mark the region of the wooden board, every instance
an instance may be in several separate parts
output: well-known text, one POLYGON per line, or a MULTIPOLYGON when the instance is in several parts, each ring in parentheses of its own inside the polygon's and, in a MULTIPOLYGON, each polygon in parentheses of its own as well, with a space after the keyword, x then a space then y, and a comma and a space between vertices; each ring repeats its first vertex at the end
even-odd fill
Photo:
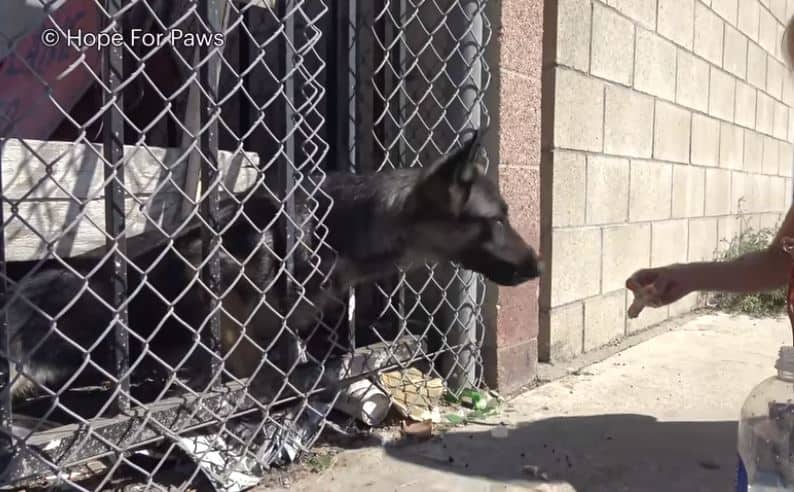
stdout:
MULTIPOLYGON (((3 221, 6 237, 6 255, 8 261, 22 261, 46 257, 51 250, 64 257, 73 256, 91 251, 104 246, 104 169, 100 145, 11 139, 0 142, 0 162, 3 183, 3 221)), ((125 172, 127 227, 127 237, 158 229, 156 224, 167 232, 172 232, 197 205, 187 198, 183 188, 187 180, 188 161, 181 150, 135 146, 125 146, 125 172)), ((219 151, 218 160, 227 188, 236 192, 249 188, 258 178, 258 155, 250 153, 219 151)))

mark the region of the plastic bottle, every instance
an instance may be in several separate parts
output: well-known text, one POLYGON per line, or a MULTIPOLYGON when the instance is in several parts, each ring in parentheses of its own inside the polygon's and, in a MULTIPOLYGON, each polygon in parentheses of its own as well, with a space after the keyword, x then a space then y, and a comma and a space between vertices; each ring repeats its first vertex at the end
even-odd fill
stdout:
POLYGON ((739 459, 737 479, 737 492, 755 492, 794 491, 794 346, 782 346, 776 364, 777 374, 763 381, 753 389, 745 401, 742 410, 738 433, 738 449, 739 459))

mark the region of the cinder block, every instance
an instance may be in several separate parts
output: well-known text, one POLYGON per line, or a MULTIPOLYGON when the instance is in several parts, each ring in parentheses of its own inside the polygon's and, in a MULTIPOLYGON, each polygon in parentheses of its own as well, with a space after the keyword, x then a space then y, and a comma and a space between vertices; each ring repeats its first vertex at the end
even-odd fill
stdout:
POLYGON ((720 125, 720 167, 732 169, 742 169, 743 165, 743 135, 744 129, 738 126, 733 125, 729 123, 722 122, 720 125))
POLYGON ((687 110, 667 102, 657 101, 655 112, 654 135, 653 158, 684 163, 689 162, 690 148, 691 113, 687 110))
POLYGON ((558 0, 557 4, 558 12, 556 60, 558 64, 571 67, 589 73, 591 23, 592 11, 592 3, 587 0, 558 0))
POLYGON ((689 233, 688 262, 713 260, 714 258, 717 246, 717 218, 700 218, 689 220, 689 233))
POLYGON ((592 47, 591 74, 631 86, 634 57, 634 26, 631 22, 614 11, 597 2, 593 6, 592 47))
POLYGON ((605 110, 604 149, 606 153, 625 156, 650 158, 652 150, 653 130, 653 98, 637 93, 631 90, 613 86, 607 86, 606 91, 605 110))
POLYGON ((583 303, 579 302, 570 305, 552 308, 550 312, 550 334, 550 362, 566 361, 582 353, 584 329, 584 324, 583 303))
POLYGON ((687 253, 688 222, 685 218, 678 220, 674 220, 655 222, 652 225, 651 267, 658 267, 676 263, 682 263, 687 261, 687 253))
POLYGON ((626 294, 624 288, 601 296, 586 300, 584 304, 584 350, 589 351, 603 346, 610 342, 623 336, 625 332, 626 314, 626 306, 625 302, 626 294))
POLYGON ((785 184, 786 195, 785 193, 786 200, 785 203, 785 208, 787 209, 792 206, 792 203, 794 196, 792 188, 792 179, 786 177, 785 184))
POLYGON ((651 32, 643 29, 638 29, 637 33, 634 81, 634 87, 638 90, 669 100, 674 100, 676 88, 676 46, 651 32))
POLYGON ((710 216, 728 215, 731 211, 731 197, 730 193, 731 185, 731 171, 724 169, 706 169, 705 215, 710 216))
POLYGON ((780 160, 778 172, 779 176, 792 177, 792 167, 794 164, 794 155, 791 143, 787 141, 781 140, 779 143, 779 156, 780 160))
POLYGON ((674 165, 673 170, 672 211, 672 217, 679 218, 702 216, 704 212, 705 180, 705 169, 687 165, 674 165))
POLYGON ((769 180, 769 192, 770 210, 781 212, 785 211, 786 204, 785 189, 785 178, 779 177, 771 177, 769 180))
MULTIPOLYGON (((784 60, 783 58, 782 43, 776 41, 775 46, 775 52, 774 56, 778 61, 783 62, 784 60)), ((784 33, 784 29, 782 24, 778 24, 777 27, 776 37, 775 35, 776 40, 782 40, 784 33)))
POLYGON ((759 173, 763 172, 763 152, 764 140, 766 137, 751 130, 745 130, 744 135, 744 170, 750 173, 759 173))
POLYGON ((776 51, 776 44, 781 40, 777 36, 777 22, 769 11, 765 9, 760 9, 759 16, 759 44, 766 52, 774 55, 776 51))
POLYGON ((677 44, 690 50, 693 48, 694 22, 694 0, 658 0, 658 8, 657 31, 663 36, 671 40, 677 44))
POLYGON ((602 292, 608 292, 623 288, 626 280, 637 269, 649 267, 650 257, 650 224, 646 223, 606 227, 603 231, 603 273, 602 292))
POLYGON ((774 133, 775 123, 775 101, 765 93, 759 91, 757 95, 756 122, 756 128, 759 132, 767 135, 771 135, 774 133))
POLYGON ((737 124, 749 128, 754 128, 756 115, 756 97, 757 89, 741 81, 737 81, 736 90, 736 105, 735 120, 737 124))
POLYGON ((695 17, 694 52, 715 65, 721 66, 723 57, 724 25, 724 21, 708 7, 699 2, 695 2, 695 17))
POLYGON ((587 192, 586 219, 589 224, 601 224, 621 222, 625 222, 628 216, 629 172, 629 161, 624 159, 600 156, 589 156, 587 164, 587 192))
POLYGON ((742 231, 757 231, 761 229, 760 215, 756 214, 748 214, 743 217, 744 221, 742 224, 742 231))
POLYGON ((556 69, 556 75, 554 117, 554 146, 559 147, 600 152, 603 147, 603 136, 604 88, 602 82, 570 70, 556 69))
POLYGON ((775 101, 774 102, 773 130, 772 134, 779 139, 785 139, 787 135, 788 122, 789 116, 789 109, 785 104, 775 101))
POLYGON ((704 112, 708 111, 709 75, 709 63, 701 59, 682 49, 678 49, 677 68, 676 103, 704 112))
POLYGON ((785 70, 785 65, 784 68, 785 72, 783 78, 783 82, 782 99, 784 103, 790 107, 794 106, 794 78, 790 74, 788 70, 785 70))
POLYGON ((631 163, 631 184, 629 208, 629 218, 630 222, 665 219, 670 217, 671 213, 672 173, 672 164, 653 161, 632 161, 631 163))
POLYGON ((735 214, 740 214, 747 213, 751 211, 748 206, 746 194, 745 180, 746 174, 742 172, 733 172, 731 179, 731 212, 735 214))
POLYGON ((766 90, 768 94, 777 99, 782 99, 783 81, 785 72, 783 64, 770 57, 767 63, 767 88, 766 90))
POLYGON ((728 73, 714 67, 710 67, 710 74, 709 115, 728 121, 733 121, 734 115, 736 79, 728 73))
POLYGON ((728 216, 726 217, 722 217, 718 219, 718 251, 725 251, 730 245, 733 240, 738 237, 741 231, 741 217, 737 216, 728 216))
POLYGON ((765 136, 763 142, 762 165, 762 172, 765 174, 770 174, 774 175, 778 174, 780 164, 779 145, 777 140, 772 137, 765 136))
POLYGON ((636 21, 645 28, 654 29, 656 24, 656 0, 611 0, 608 5, 613 5, 616 9, 628 17, 636 21))
POLYGON ((749 42, 748 47, 748 68, 747 79, 749 83, 757 88, 765 91, 766 89, 767 61, 768 55, 762 48, 753 42, 749 42))
POLYGON ((602 254, 601 249, 601 230, 597 228, 575 228, 573 229, 557 229, 552 231, 551 306, 555 307, 595 295, 600 292, 601 278, 601 271, 598 267, 601 263, 602 254), (582 274, 582 265, 587 265, 588 271, 586 276, 582 274))
POLYGON ((768 213, 766 214, 762 214, 759 216, 760 228, 769 230, 774 231, 778 230, 781 223, 781 219, 780 214, 776 213, 768 213))
POLYGON ((758 0, 738 0, 738 17, 737 21, 739 30, 749 37, 751 40, 757 41, 759 32, 759 13, 760 5, 758 0))
POLYGON ((674 318, 688 314, 702 305, 700 298, 702 294, 696 292, 686 296, 669 306, 669 317, 674 318))
POLYGON ((742 79, 746 79, 748 40, 746 36, 730 25, 725 25, 725 43, 723 68, 730 73, 742 79))
POLYGON ((585 223, 586 177, 586 159, 584 154, 564 151, 554 151, 552 170, 553 174, 552 185, 552 219, 554 227, 581 225, 585 223))
POLYGON ((766 195, 768 191, 767 186, 767 176, 757 175, 746 175, 744 179, 744 196, 748 211, 755 214, 768 211, 768 201, 766 195))
POLYGON ((786 0, 770 0, 770 10, 778 22, 784 23, 788 22, 788 17, 786 16, 787 10, 787 4, 786 0))
POLYGON ((737 24, 738 6, 738 0, 711 0, 711 8, 729 23, 734 26, 737 24))
POLYGON ((790 141, 794 141, 794 118, 789 118, 788 131, 788 136, 787 140, 790 141))
POLYGON ((753 189, 752 194, 754 200, 757 205, 754 209, 754 211, 763 213, 773 211, 771 198, 769 194, 769 185, 771 177, 762 175, 752 175, 748 178, 752 184, 753 189))
MULTIPOLYGON (((639 317, 632 319, 627 319, 626 328, 627 334, 634 334, 652 327, 666 321, 669 317, 669 310, 668 305, 660 308, 652 308, 648 307, 643 310, 639 317)), ((626 305, 630 306, 633 301, 633 294, 627 290, 626 295, 626 305)))
POLYGON ((720 122, 717 120, 701 114, 695 113, 692 119, 691 164, 707 166, 717 166, 719 162, 720 122))

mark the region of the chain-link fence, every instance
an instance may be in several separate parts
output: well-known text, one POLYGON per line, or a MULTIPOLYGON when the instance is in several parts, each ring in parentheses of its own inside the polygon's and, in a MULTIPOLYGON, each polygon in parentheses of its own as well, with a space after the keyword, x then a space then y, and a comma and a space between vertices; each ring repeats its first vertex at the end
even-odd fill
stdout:
MULTIPOLYGON (((429 396, 435 381, 452 393, 481 384, 482 277, 445 264, 432 264, 331 296, 338 273, 361 267, 337 264, 339 243, 374 240, 350 223, 369 219, 361 202, 341 221, 331 172, 362 174, 393 168, 421 166, 457 149, 471 130, 486 125, 483 96, 489 78, 483 50, 490 34, 482 0, 385 0, 350 2, 323 0, 29 0, 0 5, 0 164, 2 168, 0 370, 0 484, 48 487, 55 483, 83 490, 167 488, 187 483, 251 485, 271 466, 289 462, 311 446, 336 410, 351 415, 385 406, 360 404, 369 397, 394 398, 398 387, 412 386, 411 394, 429 396)), ((370 424, 381 421, 370 413, 357 418, 370 424)))

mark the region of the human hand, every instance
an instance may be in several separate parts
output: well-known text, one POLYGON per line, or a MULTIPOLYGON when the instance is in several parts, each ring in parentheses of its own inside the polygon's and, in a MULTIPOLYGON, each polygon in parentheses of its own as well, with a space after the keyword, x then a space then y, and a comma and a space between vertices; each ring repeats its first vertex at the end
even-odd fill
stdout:
POLYGON ((629 318, 636 318, 645 306, 656 307, 656 308, 673 303, 692 292, 689 280, 689 274, 684 265, 671 265, 663 267, 638 270, 626 282, 626 287, 634 293, 634 301, 628 311, 629 318))

